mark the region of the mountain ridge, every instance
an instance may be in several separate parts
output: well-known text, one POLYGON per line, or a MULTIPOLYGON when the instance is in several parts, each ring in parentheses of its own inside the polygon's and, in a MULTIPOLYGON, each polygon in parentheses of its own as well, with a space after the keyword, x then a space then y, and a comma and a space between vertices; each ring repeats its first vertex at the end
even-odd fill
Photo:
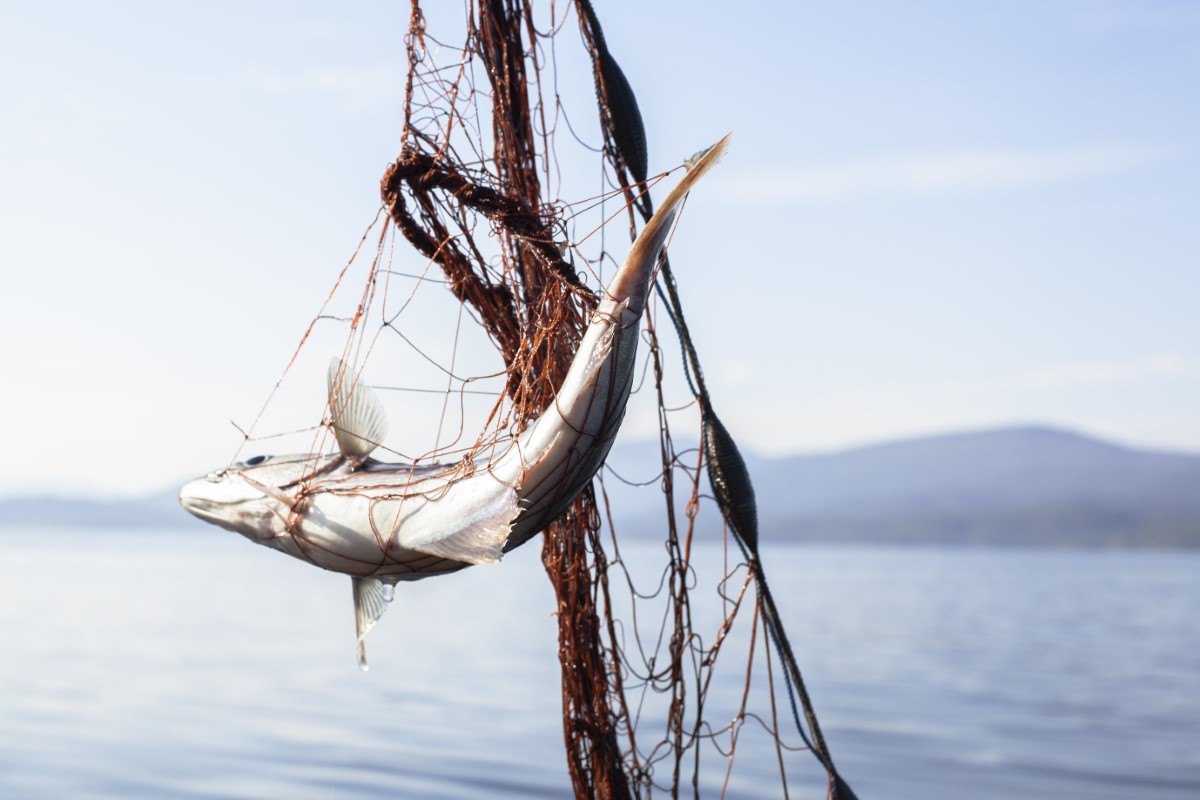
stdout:
MULTIPOLYGON (((1138 449, 1050 426, 1024 426, 913 437, 826 453, 769 458, 745 452, 757 498, 763 541, 1054 545, 1112 547, 1200 547, 1200 454, 1161 452, 1138 449)), ((178 506, 173 488, 140 498, 100 500, 75 497, 32 496, 0 499, 0 526, 79 526, 108 528, 203 527, 178 506)), ((662 495, 657 481, 659 442, 619 443, 602 474, 619 532, 654 536, 661 528, 662 495)), ((699 456, 683 455, 683 463, 693 465, 699 456)))
MULTIPOLYGON (((1136 449, 1059 428, 1044 426, 1023 426, 909 438, 827 453, 768 458, 744 453, 755 486, 762 538, 788 541, 1096 546, 1200 547, 1200 454, 1168 453, 1136 449)), ((662 507, 658 488, 634 491, 618 482, 605 482, 619 522, 636 529, 647 525, 652 508, 662 507)), ((628 478, 634 472, 619 452, 612 455, 616 473, 628 478)))

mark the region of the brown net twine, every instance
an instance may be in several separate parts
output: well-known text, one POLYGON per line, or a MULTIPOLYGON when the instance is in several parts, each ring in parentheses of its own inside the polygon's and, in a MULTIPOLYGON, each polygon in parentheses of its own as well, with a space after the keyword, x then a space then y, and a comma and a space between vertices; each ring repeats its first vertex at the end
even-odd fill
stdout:
MULTIPOLYGON (((562 209, 543 199, 543 178, 549 178, 555 155, 550 140, 557 108, 543 87, 540 40, 555 32, 539 33, 529 4, 485 1, 469 6, 465 48, 457 52, 458 63, 432 64, 425 18, 419 2, 413 3, 407 42, 409 61, 402 153, 383 175, 382 194, 390 216, 408 241, 443 268, 455 297, 473 307, 504 358, 517 426, 533 419, 550 403, 563 379, 597 299, 562 256, 562 209), (475 225, 481 215, 500 246, 498 269, 485 261, 475 225), (482 89, 475 83, 482 74, 488 83, 482 89)), ((631 730, 612 650, 604 645, 596 602, 599 513, 590 487, 545 532, 543 560, 558 597, 565 733, 569 771, 578 796, 624 798, 632 795, 619 730, 631 730)))
MULTIPOLYGON (((543 412, 562 383, 597 301, 597 290, 616 261, 606 248, 605 223, 616 217, 631 235, 652 212, 647 172, 645 139, 632 89, 609 52, 596 15, 586 0, 534 9, 532 0, 466 0, 465 17, 427 22, 426 13, 447 11, 412 0, 406 43, 409 64, 400 155, 381 178, 386 223, 379 230, 367 279, 354 311, 339 317, 323 309, 301 345, 322 319, 350 326, 344 354, 363 361, 385 338, 398 338, 439 369, 444 384, 443 423, 452 397, 465 407, 471 395, 487 396, 482 432, 461 422, 427 452, 400 454, 414 461, 460 457, 464 471, 543 412), (424 351, 403 329, 409 304, 426 285, 444 286, 459 307, 454 346, 466 315, 484 332, 504 364, 501 372, 463 379, 456 355, 436 357, 424 351), (581 71, 594 77, 595 95, 581 99, 574 128, 559 86, 581 71), (393 266, 395 245, 401 237, 426 260, 425 271, 409 276, 393 266), (600 191, 581 191, 575 175, 602 176, 600 191), (576 132, 590 116, 596 141, 589 145, 576 132), (400 285, 406 278, 415 281, 406 299, 400 285)), ((730 787, 736 750, 752 729, 774 756, 784 797, 797 769, 789 751, 811 749, 828 771, 831 796, 853 797, 832 768, 758 563, 753 495, 739 455, 713 410, 664 255, 660 306, 646 308, 643 390, 653 387, 659 420, 664 564, 648 578, 623 559, 605 481, 587 487, 544 533, 542 560, 557 597, 565 743, 569 774, 577 797, 620 798, 721 792, 730 787), (661 313, 672 323, 680 339, 691 401, 687 448, 675 447, 663 354, 654 322, 661 313), (714 572, 704 572, 693 559, 693 544, 701 531, 711 537, 730 532, 714 572), (799 737, 781 733, 775 674, 784 677, 799 737), (697 586, 718 622, 707 635, 696 630, 693 609, 697 586), (807 720, 802 725, 793 690, 797 692, 807 720), (722 683, 737 696, 709 691, 722 683), (775 663, 767 639, 776 645, 781 661, 775 663)))

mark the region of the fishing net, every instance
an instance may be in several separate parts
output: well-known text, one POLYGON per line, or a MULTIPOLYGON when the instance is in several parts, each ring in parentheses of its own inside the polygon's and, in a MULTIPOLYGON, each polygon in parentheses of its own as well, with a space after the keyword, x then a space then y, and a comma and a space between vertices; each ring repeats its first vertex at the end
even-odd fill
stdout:
MULTIPOLYGON (((407 415, 438 424, 426 426, 427 439, 391 453, 412 463, 477 461, 512 439, 553 402, 604 286, 637 230, 653 214, 654 185, 667 174, 649 175, 646 139, 633 90, 612 55, 594 10, 586 0, 535 5, 521 0, 468 0, 463 18, 429 21, 421 0, 412 0, 405 43, 408 63, 400 153, 381 179, 382 207, 301 343, 332 327, 347 362, 365 365, 405 363, 400 382, 371 382, 378 391, 402 393, 407 415), (581 72, 592 86, 579 92, 581 72)), ((758 559, 753 489, 734 442, 714 412, 669 263, 665 255, 659 263, 658 298, 646 311, 635 396, 651 407, 659 441, 657 464, 635 478, 662 488, 658 536, 665 559, 651 568, 626 562, 608 491, 626 478, 608 469, 543 531, 542 560, 556 594, 566 761, 577 797, 615 798, 724 792, 736 778, 735 755, 749 741, 773 751, 779 786, 815 777, 795 751, 812 751, 827 777, 830 797, 854 796, 835 774, 758 559), (693 556, 698 538, 725 542, 715 565, 701 566, 693 556), (714 692, 717 686, 740 688, 732 697, 714 692), (697 603, 712 625, 701 628, 697 603)), ((314 451, 329 445, 328 425, 305 429, 312 433, 314 451)))

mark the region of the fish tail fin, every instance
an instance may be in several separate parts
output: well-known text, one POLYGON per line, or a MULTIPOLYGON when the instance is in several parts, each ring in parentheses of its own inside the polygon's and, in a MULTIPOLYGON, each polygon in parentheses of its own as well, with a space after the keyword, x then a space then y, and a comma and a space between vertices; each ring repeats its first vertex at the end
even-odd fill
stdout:
POLYGON ((678 212, 688 192, 726 155, 732 132, 712 146, 694 155, 686 161, 687 173, 668 195, 666 199, 646 224, 634 243, 623 265, 605 290, 609 297, 617 301, 629 299, 631 311, 639 315, 644 305, 650 277, 678 212))
MULTIPOLYGON (((697 153, 685 160, 687 172, 677 185, 673 187, 659 208, 647 223, 639 239, 645 239, 649 242, 661 241, 665 236, 686 196, 699 181, 717 164, 722 160, 728 150, 732 135, 730 132, 715 144, 697 153)), ((653 248, 656 256, 661 244, 653 248)))
POLYGON ((732 131, 710 147, 696 153, 684 161, 688 172, 676 187, 671 190, 663 204, 663 208, 669 208, 678 203, 681 197, 691 190, 698 181, 713 167, 722 160, 727 153, 732 136, 732 131))

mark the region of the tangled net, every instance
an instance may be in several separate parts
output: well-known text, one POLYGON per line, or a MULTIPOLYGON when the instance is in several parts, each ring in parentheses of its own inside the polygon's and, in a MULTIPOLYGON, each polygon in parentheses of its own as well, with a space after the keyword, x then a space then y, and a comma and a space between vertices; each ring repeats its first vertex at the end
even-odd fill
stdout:
MULTIPOLYGON (((633 90, 611 54, 593 8, 584 0, 535 9, 532 0, 468 0, 463 28, 434 38, 420 0, 412 0, 406 43, 408 66, 401 152, 381 178, 382 209, 302 343, 326 319, 348 328, 342 356, 361 362, 378 349, 397 344, 431 368, 436 391, 411 385, 374 388, 430 393, 440 423, 429 447, 399 455, 415 463, 449 459, 471 460, 517 434, 553 401, 597 302, 597 289, 616 262, 608 249, 606 230, 620 226, 632 235, 653 214, 652 187, 663 175, 649 176, 645 136, 633 90), (576 28, 582 49, 571 56, 592 68, 600 134, 590 146, 576 132, 590 115, 569 107, 559 92, 559 39, 576 28), (458 308, 441 352, 415 335, 412 306, 433 290, 458 308), (370 251, 365 283, 352 310, 339 316, 328 305, 365 249, 370 251), (496 358, 469 364, 460 342, 482 331, 496 358), (425 260, 416 273, 396 268, 396 246, 402 238, 425 260), (602 165, 600 188, 580 189, 579 173, 595 176, 602 165)), ((646 309, 642 392, 654 390, 658 412, 663 541, 667 558, 655 586, 643 587, 621 555, 612 504, 590 484, 544 532, 542 560, 557 595, 564 731, 568 769, 577 797, 628 798, 730 786, 738 742, 746 725, 757 726, 774 748, 784 797, 797 769, 793 751, 810 750, 828 776, 828 797, 854 797, 833 766, 769 590, 758 553, 753 489, 738 450, 713 408, 665 254, 657 283, 660 303, 646 309), (671 406, 657 320, 669 320, 680 341, 688 395, 683 447, 677 448, 671 424, 682 414, 671 406), (725 555, 715 575, 703 577, 693 558, 693 541, 725 530, 725 555), (708 635, 694 627, 694 595, 702 585, 718 607, 718 624, 708 635), (732 672, 744 690, 733 700, 713 696, 719 669, 732 672), (776 677, 785 684, 791 715, 777 704, 776 677)))

